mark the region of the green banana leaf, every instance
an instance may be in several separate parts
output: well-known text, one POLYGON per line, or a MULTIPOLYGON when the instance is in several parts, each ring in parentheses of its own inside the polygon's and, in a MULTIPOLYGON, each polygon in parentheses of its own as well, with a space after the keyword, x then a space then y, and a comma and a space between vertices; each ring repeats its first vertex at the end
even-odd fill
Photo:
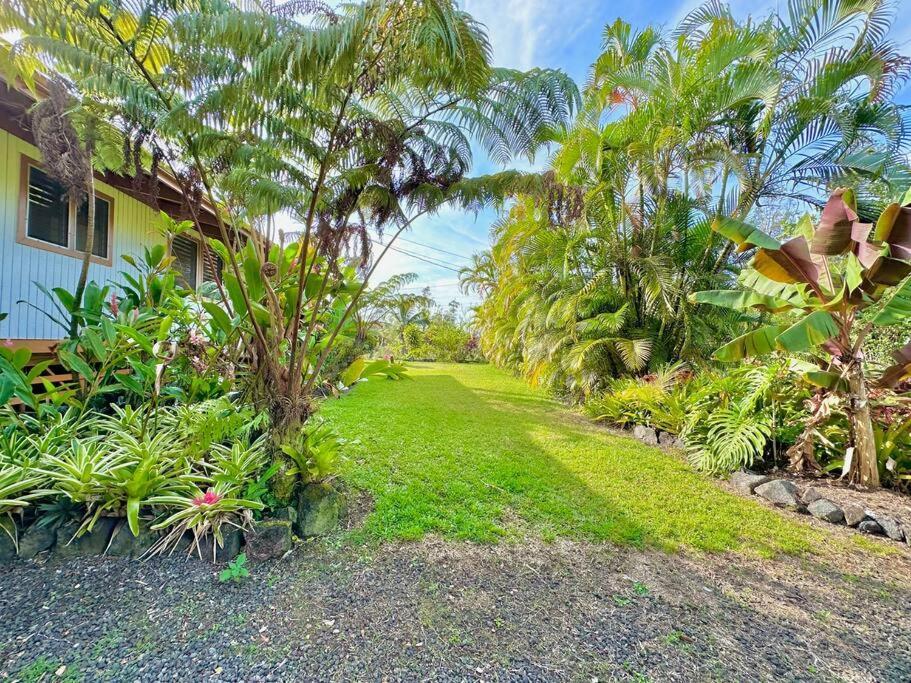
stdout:
POLYGON ((714 357, 718 360, 728 362, 741 360, 746 358, 764 355, 776 350, 776 339, 784 328, 777 325, 768 325, 743 335, 716 350, 714 357))
POLYGON ((781 333, 776 340, 776 344, 779 349, 791 352, 797 352, 809 350, 835 337, 839 332, 839 328, 832 315, 823 309, 811 313, 781 333))

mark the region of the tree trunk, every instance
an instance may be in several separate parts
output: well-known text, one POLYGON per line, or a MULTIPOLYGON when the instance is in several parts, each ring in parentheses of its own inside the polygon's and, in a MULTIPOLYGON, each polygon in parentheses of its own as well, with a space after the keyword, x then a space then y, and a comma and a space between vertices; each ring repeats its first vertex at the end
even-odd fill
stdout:
POLYGON ((880 488, 877 453, 871 415, 862 365, 860 360, 853 360, 848 374, 849 392, 848 401, 848 414, 854 446, 854 454, 850 464, 849 478, 851 482, 860 484, 868 488, 880 488))
MULTIPOLYGON (((77 312, 82 306, 82 300, 87 281, 89 267, 94 246, 95 230, 95 191, 93 169, 89 168, 86 179, 87 195, 87 230, 84 254, 79 278, 74 295, 74 309, 71 316, 69 335, 71 339, 78 335, 79 319, 77 312)), ((88 157, 91 158, 91 150, 88 157)))

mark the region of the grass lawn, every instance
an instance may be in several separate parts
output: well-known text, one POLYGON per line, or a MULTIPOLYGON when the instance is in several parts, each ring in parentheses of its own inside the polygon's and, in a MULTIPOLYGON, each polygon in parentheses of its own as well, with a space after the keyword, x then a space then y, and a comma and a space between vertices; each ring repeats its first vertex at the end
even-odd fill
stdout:
POLYGON ((431 532, 444 537, 484 541, 530 533, 549 540, 560 536, 675 549, 684 546, 712 551, 737 550, 766 554, 798 552, 814 546, 823 535, 808 526, 793 521, 750 500, 727 493, 708 478, 692 471, 681 459, 589 423, 536 390, 491 365, 412 364, 409 381, 372 380, 356 386, 346 398, 326 402, 322 411, 343 435, 357 435, 346 445, 341 474, 351 486, 369 491, 375 502, 375 511, 365 520, 364 533, 380 539, 414 539, 431 532))

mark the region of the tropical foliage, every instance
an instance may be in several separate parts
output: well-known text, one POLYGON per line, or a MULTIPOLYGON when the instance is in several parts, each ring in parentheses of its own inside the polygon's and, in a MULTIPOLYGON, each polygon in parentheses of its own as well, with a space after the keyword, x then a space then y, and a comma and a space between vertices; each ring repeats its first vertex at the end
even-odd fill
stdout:
MULTIPOLYGON (((872 223, 861 220, 854 191, 839 189, 829 199, 815 228, 808 215, 801 223, 803 233, 782 243, 747 224, 728 218, 717 221, 714 227, 744 251, 756 250, 750 266, 741 276, 742 289, 698 292, 692 301, 738 310, 753 309, 777 314, 774 321, 742 335, 716 351, 718 360, 734 361, 779 350, 796 354, 806 354, 811 368, 805 375, 809 382, 843 395, 851 430, 852 452, 847 468, 851 479, 869 487, 879 487, 879 472, 870 403, 864 369, 863 342, 873 327, 900 324, 911 317, 911 207, 891 203, 877 218, 871 217, 872 223), (876 312, 862 328, 858 323, 864 310, 876 307, 876 312)), ((879 385, 892 387, 911 373, 911 343, 893 352, 896 362, 879 378, 879 385)), ((792 467, 819 467, 813 455, 813 422, 791 450, 792 467)))
POLYGON ((24 461, 3 461, 1 511, 24 510, 33 498, 66 499, 78 508, 84 532, 101 516, 125 514, 135 534, 142 515, 151 518, 165 548, 190 535, 195 549, 210 535, 220 542, 224 525, 244 526, 264 504, 288 504, 298 486, 330 472, 340 439, 321 423, 309 424, 319 397, 369 376, 401 377, 400 365, 362 360, 362 332, 371 325, 356 315, 374 269, 396 237, 418 217, 451 202, 474 207, 504 197, 528 182, 516 171, 471 179, 473 142, 501 161, 533 153, 553 128, 565 125, 578 104, 577 86, 560 71, 522 72, 494 67, 485 30, 453 2, 370 0, 333 9, 322 3, 269 3, 251 8, 220 0, 13 0, 0 7, 0 27, 14 42, 1 50, 8 77, 21 79, 37 99, 31 126, 47 135, 42 147, 49 155, 69 145, 79 153, 54 171, 77 201, 92 196, 92 169, 133 175, 135 190, 158 203, 162 180, 181 189, 181 219, 162 213, 158 227, 162 241, 132 259, 120 285, 87 283, 84 269, 74 291, 50 290, 47 312, 70 336, 47 363, 32 366, 28 351, 3 349, 0 359, 0 403, 24 406, 24 415, 8 411, 0 426, 17 445, 40 439, 42 446, 24 446, 24 461), (178 235, 195 230, 214 281, 192 292, 175 271, 171 246, 178 235), (242 437, 200 414, 208 430, 175 431, 175 422, 230 394, 232 410, 221 416, 248 415, 242 437), (73 374, 73 381, 54 385, 40 377, 52 362, 73 374), (58 443, 40 436, 59 420, 72 432, 58 443), (215 237, 198 232, 204 208, 218 222, 215 237), (296 234, 276 229, 278 215, 290 215, 301 227, 296 234), (371 253, 368 231, 388 234, 382 253, 371 253), (109 437, 115 415, 124 437, 109 437))
POLYGON ((892 92, 908 76, 909 60, 884 38, 890 25, 889 4, 874 0, 866 2, 792 2, 784 14, 739 23, 724 5, 712 2, 690 13, 670 35, 650 27, 638 32, 621 20, 605 27, 603 52, 592 66, 581 112, 571 127, 554 132, 559 148, 538 187, 521 196, 493 230, 494 247, 463 272, 464 284, 485 296, 476 319, 486 357, 560 392, 583 398, 604 389, 611 378, 678 360, 701 360, 737 327, 756 317, 696 307, 688 296, 695 291, 727 287, 742 264, 742 255, 710 228, 717 218, 765 223, 774 230, 801 205, 819 206, 827 188, 848 179, 866 201, 892 196, 907 187, 908 110, 891 102, 892 92))

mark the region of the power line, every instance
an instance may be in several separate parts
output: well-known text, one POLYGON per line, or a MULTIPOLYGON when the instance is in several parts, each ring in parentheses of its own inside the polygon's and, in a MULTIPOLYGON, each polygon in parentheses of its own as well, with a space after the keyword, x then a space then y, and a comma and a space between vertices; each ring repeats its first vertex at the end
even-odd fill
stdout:
POLYGON ((402 241, 429 249, 431 249, 447 255, 467 260, 471 260, 472 257, 452 252, 436 247, 420 242, 401 237, 397 238, 402 241))
POLYGON ((452 266, 432 259, 428 257, 393 246, 384 243, 377 239, 370 237, 369 239, 376 244, 384 247, 388 247, 392 250, 443 269, 449 270, 456 273, 460 273, 460 269, 452 267, 452 266))

